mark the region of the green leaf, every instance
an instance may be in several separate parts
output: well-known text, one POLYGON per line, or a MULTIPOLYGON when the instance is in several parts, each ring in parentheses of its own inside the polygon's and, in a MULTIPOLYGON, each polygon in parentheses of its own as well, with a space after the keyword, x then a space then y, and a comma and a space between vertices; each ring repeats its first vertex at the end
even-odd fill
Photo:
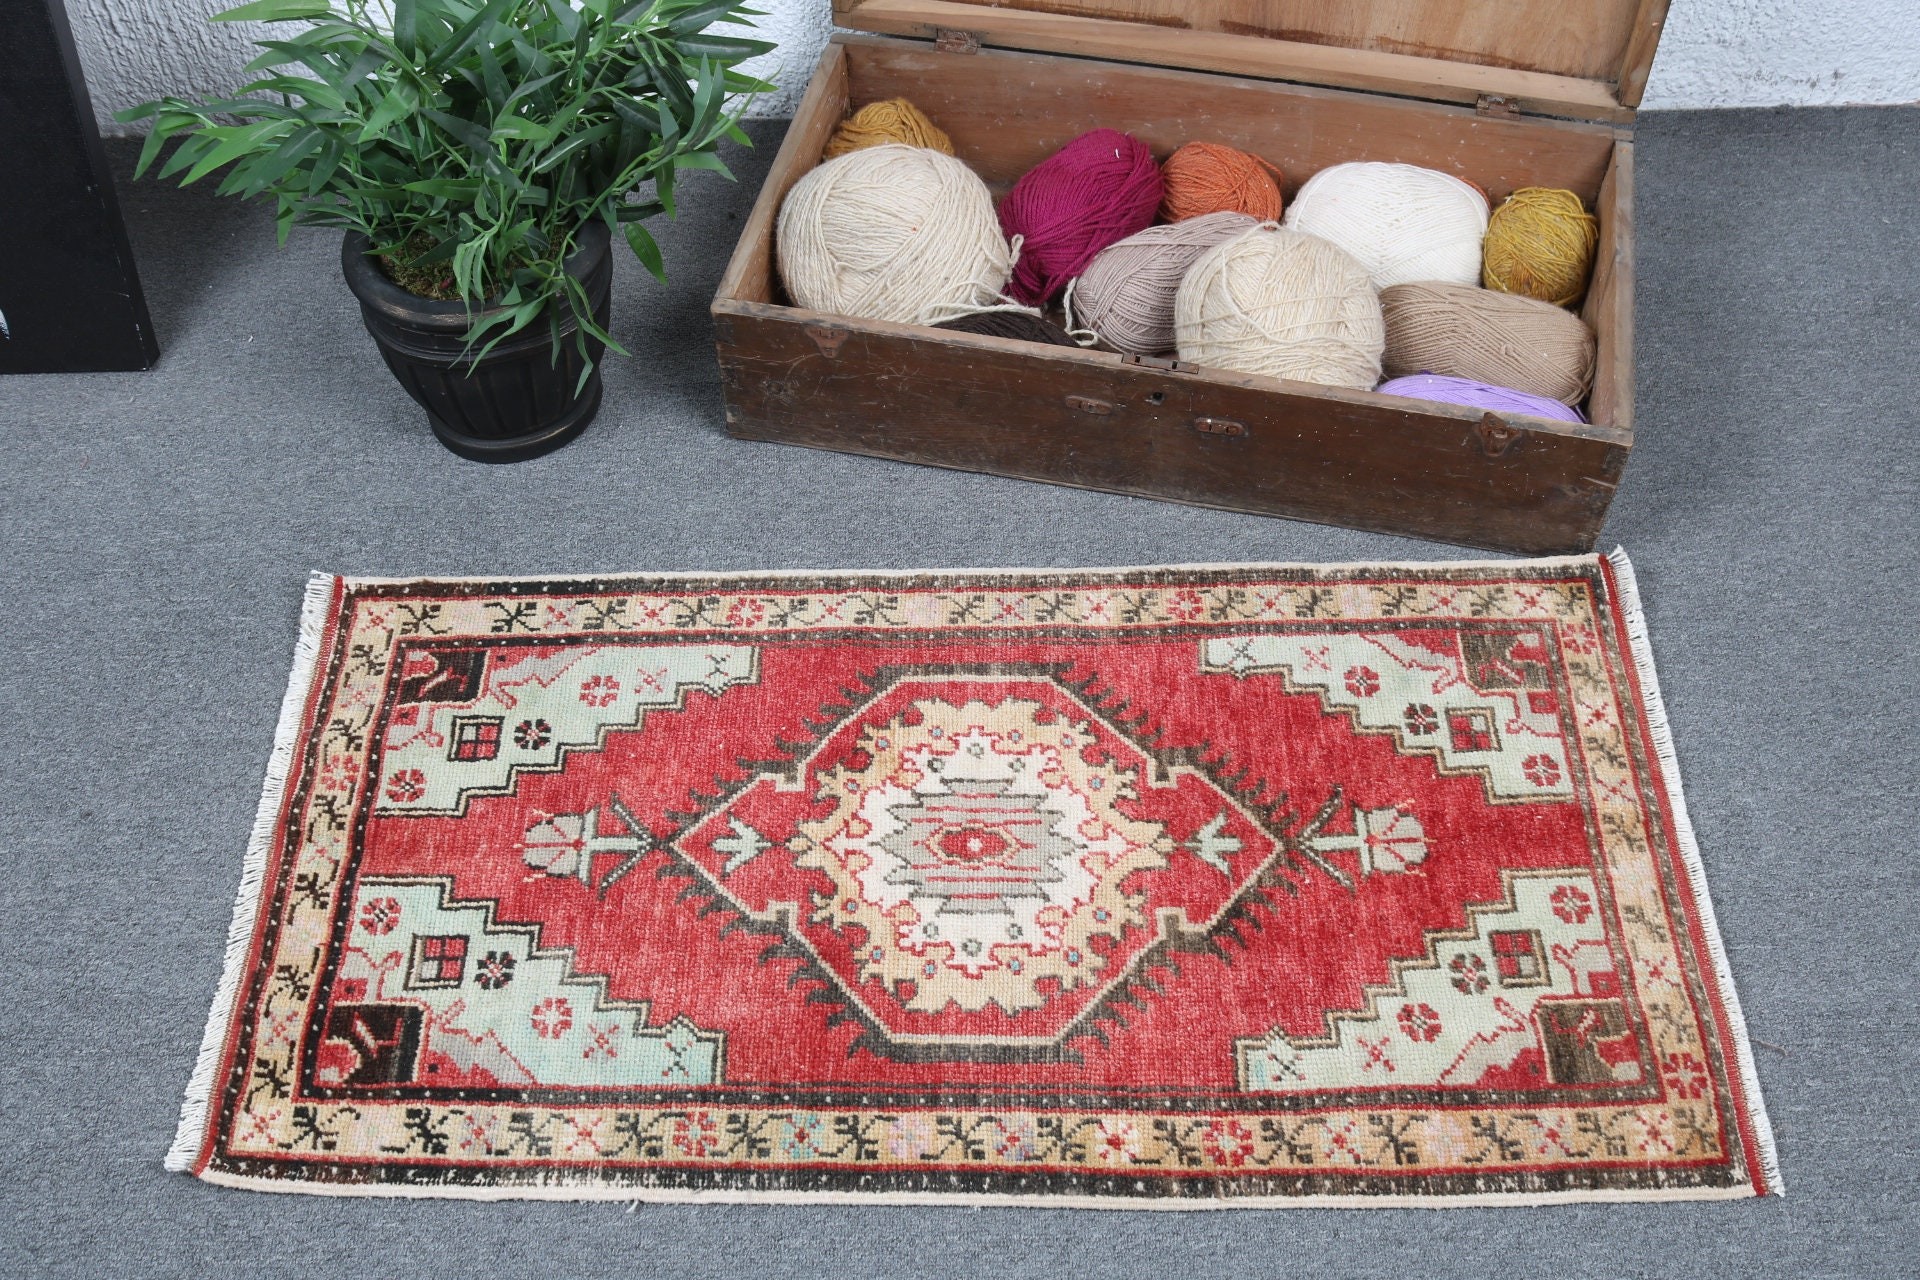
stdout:
POLYGON ((331 5, 325 0, 252 0, 252 2, 212 15, 210 20, 216 22, 271 22, 310 19, 332 15, 331 5))
POLYGON ((253 125, 208 128, 201 136, 212 139, 215 144, 200 156, 182 179, 182 185, 191 184, 213 171, 260 147, 266 138, 284 127, 284 122, 275 120, 253 125))
POLYGON ((693 152, 676 157, 674 163, 677 168, 713 171, 720 173, 731 180, 734 176, 731 171, 717 155, 711 152, 693 152))
POLYGON ((392 125, 412 112, 419 101, 410 86, 401 84, 395 86, 381 99, 360 130, 356 142, 363 146, 381 135, 392 125))
POLYGON ((566 159, 581 150, 603 140, 613 132, 613 125, 609 121, 576 135, 545 155, 534 166, 534 173, 545 173, 551 171, 566 159))
POLYGON ((657 244, 642 222, 635 221, 625 224, 625 234, 628 244, 635 256, 658 279, 664 284, 667 279, 663 257, 657 244))
POLYGON ((418 0, 393 0, 392 11, 392 30, 395 44, 409 55, 415 53, 418 42, 418 0))
POLYGON ((325 138, 319 127, 307 126, 281 140, 275 148, 255 161, 238 166, 228 182, 234 192, 249 198, 261 193, 285 176, 320 147, 325 138))
POLYGON ((464 24, 453 32, 448 41, 425 62, 426 69, 431 72, 447 66, 461 57, 510 11, 519 4, 521 0, 490 0, 464 24))
POLYGON ((742 60, 771 52, 777 47, 774 43, 760 40, 702 34, 683 37, 679 42, 679 48, 686 54, 707 56, 719 59, 742 60))
POLYGON ((706 4, 682 14, 669 22, 669 30, 676 36, 684 37, 701 31, 739 8, 738 0, 715 0, 715 2, 706 4))

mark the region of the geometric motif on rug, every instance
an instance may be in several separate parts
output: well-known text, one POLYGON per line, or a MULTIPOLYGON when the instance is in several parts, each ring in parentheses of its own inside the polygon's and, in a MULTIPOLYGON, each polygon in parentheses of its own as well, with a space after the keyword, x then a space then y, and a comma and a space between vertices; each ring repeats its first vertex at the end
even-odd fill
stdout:
POLYGON ((218 1182, 306 1190, 640 1198, 791 1198, 1165 1205, 1740 1196, 1778 1190, 1765 1118, 1680 803, 1625 564, 1586 558, 1484 565, 450 582, 317 579, 220 996, 171 1163, 218 1182))

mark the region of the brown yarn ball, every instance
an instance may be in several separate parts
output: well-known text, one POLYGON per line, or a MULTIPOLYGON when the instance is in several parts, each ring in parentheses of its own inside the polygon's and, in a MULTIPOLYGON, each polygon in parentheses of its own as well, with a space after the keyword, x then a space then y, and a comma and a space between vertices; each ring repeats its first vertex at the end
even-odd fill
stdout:
POLYGON ((1382 366, 1389 379, 1423 372, 1468 379, 1541 395, 1573 406, 1589 391, 1594 371, 1596 350, 1594 332, 1578 317, 1553 304, 1522 296, 1446 282, 1422 282, 1392 286, 1379 293, 1387 337, 1382 366))
POLYGON ((1072 347, 1076 345, 1064 330, 1037 315, 1019 311, 987 311, 954 319, 932 326, 938 328, 1051 345, 1072 347))
POLYGON ((1261 158, 1222 144, 1192 141, 1176 150, 1161 166, 1164 188, 1160 215, 1170 223, 1218 212, 1238 212, 1262 221, 1276 221, 1282 214, 1281 171, 1261 158))
POLYGON ((903 97, 872 103, 858 110, 840 125, 827 144, 822 158, 832 159, 863 148, 892 143, 928 148, 949 156, 956 155, 951 139, 914 105, 903 97))

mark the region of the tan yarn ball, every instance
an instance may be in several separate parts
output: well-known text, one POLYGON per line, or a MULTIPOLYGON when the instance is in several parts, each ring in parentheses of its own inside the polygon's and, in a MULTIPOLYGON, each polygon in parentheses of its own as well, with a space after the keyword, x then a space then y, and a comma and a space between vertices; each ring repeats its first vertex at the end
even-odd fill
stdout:
POLYGON ((1587 289, 1599 239, 1598 222, 1575 193, 1564 189, 1522 188, 1513 192, 1491 216, 1484 240, 1482 283, 1488 289, 1524 295, 1564 307, 1579 303, 1587 289))
POLYGON ((866 318, 930 325, 997 303, 1011 273, 1014 256, 1002 235, 990 192, 982 180, 960 161, 925 148, 888 144, 859 150, 820 165, 796 182, 780 209, 777 232, 778 267, 789 297, 801 307, 866 318))
POLYGON ((1560 307, 1528 297, 1450 283, 1424 282, 1390 287, 1379 294, 1386 327, 1385 371, 1389 379, 1421 372, 1469 379, 1544 396, 1572 406, 1580 401, 1591 387, 1595 361, 1594 332, 1579 318, 1560 307))
POLYGON ((1172 224, 1151 227, 1113 244, 1096 256, 1079 278, 1070 283, 1066 301, 1070 327, 1084 327, 1117 352, 1155 356, 1175 349, 1174 308, 1179 287, 1194 261, 1207 250, 1256 226, 1256 220, 1242 213, 1215 212, 1172 224))
POLYGON ((911 102, 902 97, 871 103, 855 112, 838 127, 824 150, 824 158, 833 159, 860 149, 891 143, 929 148, 949 156, 956 154, 951 139, 911 102))
POLYGON ((1360 261, 1378 289, 1414 281, 1439 280, 1475 285, 1481 279, 1481 252, 1489 215, 1485 193, 1472 184, 1451 175, 1413 165, 1376 162, 1353 162, 1334 165, 1315 174, 1297 192, 1284 220, 1288 227, 1328 240, 1360 261))
POLYGON ((1366 271, 1354 258, 1324 240, 1266 223, 1206 252, 1194 263, 1177 294, 1175 324, 1179 358, 1201 365, 1327 385, 1369 389, 1379 382, 1384 335, 1380 303, 1366 271))

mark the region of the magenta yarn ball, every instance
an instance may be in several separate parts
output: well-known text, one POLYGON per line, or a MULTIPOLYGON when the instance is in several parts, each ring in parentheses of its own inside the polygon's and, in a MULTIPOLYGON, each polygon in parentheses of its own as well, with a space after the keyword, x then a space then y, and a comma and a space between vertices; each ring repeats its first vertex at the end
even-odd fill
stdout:
POLYGON ((1562 421, 1579 423, 1586 421, 1578 410, 1552 398, 1463 378, 1422 373, 1396 378, 1380 385, 1376 390, 1383 394, 1482 408, 1496 412, 1525 414, 1562 421))
POLYGON ((1023 237, 1008 292, 1020 302, 1038 307, 1051 299, 1103 249, 1153 224, 1162 197, 1164 180, 1150 150, 1136 138, 1110 129, 1099 129, 1081 135, 1020 178, 998 207, 1001 225, 1008 238, 1023 237))

